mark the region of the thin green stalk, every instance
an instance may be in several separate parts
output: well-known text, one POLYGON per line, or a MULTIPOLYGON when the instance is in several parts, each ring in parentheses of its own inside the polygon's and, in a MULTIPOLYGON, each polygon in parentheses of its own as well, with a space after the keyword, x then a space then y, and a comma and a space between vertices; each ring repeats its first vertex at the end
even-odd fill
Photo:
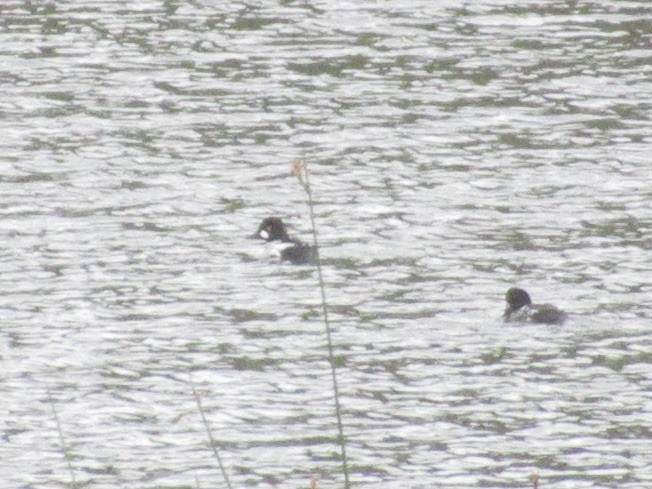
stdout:
POLYGON ((539 489, 539 483, 540 477, 538 473, 539 472, 533 472, 530 476, 529 478, 530 480, 533 484, 533 489, 539 489))
POLYGON ((342 460, 342 467, 344 475, 345 488, 350 489, 348 462, 346 451, 346 447, 339 395, 339 391, 331 333, 331 328, 328 314, 327 301, 319 250, 318 236, 314 213, 314 206, 307 165, 304 161, 295 165, 295 173, 299 179, 307 193, 315 252, 319 286, 321 294, 323 316, 328 348, 328 353, 331 372, 338 431, 338 437, 340 445, 342 460))
POLYGON ((216 447, 216 443, 213 436, 212 431, 205 415, 205 412, 201 403, 201 398, 195 388, 191 378, 189 378, 189 382, 200 414, 215 457, 218 463, 221 472, 228 488, 233 489, 225 469, 218 451, 216 447))
POLYGON ((71 459, 69 451, 66 447, 62 427, 56 410, 54 405, 54 401, 49 387, 47 388, 48 400, 49 404, 57 427, 60 445, 62 452, 67 463, 68 468, 70 473, 71 481, 71 488, 77 488, 77 483, 74 471, 72 466, 71 459))

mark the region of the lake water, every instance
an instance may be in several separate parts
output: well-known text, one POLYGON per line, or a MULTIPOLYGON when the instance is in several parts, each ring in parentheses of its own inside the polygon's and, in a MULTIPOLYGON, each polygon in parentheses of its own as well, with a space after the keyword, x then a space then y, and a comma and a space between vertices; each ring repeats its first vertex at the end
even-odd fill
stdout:
POLYGON ((529 488, 531 473, 540 475, 540 488, 652 488, 652 19, 650 1, 307 1, 113 0, 44 2, 4 0, 0 6, 0 187, 1 191, 0 478, 3 488, 73 487, 142 489, 225 487, 189 383, 193 379, 232 487, 308 488, 314 476, 320 488, 343 487, 330 373, 315 268, 279 263, 263 243, 247 239, 265 216, 281 215, 294 235, 309 240, 311 229, 305 192, 289 171, 297 158, 309 163, 333 336, 352 485, 362 488, 529 488), (572 315, 566 326, 503 325, 504 292, 515 284, 528 289, 535 301, 555 303, 572 315), (61 447, 57 420, 69 458, 61 447))

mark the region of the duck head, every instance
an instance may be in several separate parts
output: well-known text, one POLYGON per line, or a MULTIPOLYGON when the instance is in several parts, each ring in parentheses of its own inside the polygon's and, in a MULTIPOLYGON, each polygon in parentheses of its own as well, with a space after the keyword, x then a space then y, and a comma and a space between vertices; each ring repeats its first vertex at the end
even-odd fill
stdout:
POLYGON ((504 314, 505 318, 506 317, 525 306, 531 306, 532 302, 530 296, 524 289, 513 287, 508 290, 505 297, 507 304, 508 304, 504 314))
POLYGON ((288 234, 284 225, 281 219, 277 217, 269 217, 264 219, 255 233, 250 237, 263 239, 269 241, 279 240, 285 242, 292 242, 292 240, 288 234))

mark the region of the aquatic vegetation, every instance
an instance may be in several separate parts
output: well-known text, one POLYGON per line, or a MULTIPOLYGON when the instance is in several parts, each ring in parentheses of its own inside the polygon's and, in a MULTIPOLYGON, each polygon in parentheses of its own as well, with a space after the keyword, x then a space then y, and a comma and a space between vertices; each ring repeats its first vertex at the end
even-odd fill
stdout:
POLYGON ((298 178, 307 195, 313 238, 320 293, 321 293, 323 318, 328 349, 328 357, 331 370, 331 374, 338 431, 345 488, 349 489, 350 485, 349 478, 348 460, 346 453, 346 444, 343 425, 340 402, 339 390, 336 370, 337 366, 343 364, 342 360, 334 354, 332 339, 330 321, 329 323, 327 300, 319 250, 317 227, 315 223, 314 206, 309 179, 309 174, 307 166, 303 161, 298 160, 294 162, 292 169, 292 174, 298 178))
POLYGON ((56 412, 54 401, 49 387, 47 390, 48 400, 57 429, 59 440, 59 445, 67 464, 71 479, 70 488, 75 489, 78 485, 76 479, 75 472, 72 465, 72 455, 65 440, 61 423, 57 411, 56 412))

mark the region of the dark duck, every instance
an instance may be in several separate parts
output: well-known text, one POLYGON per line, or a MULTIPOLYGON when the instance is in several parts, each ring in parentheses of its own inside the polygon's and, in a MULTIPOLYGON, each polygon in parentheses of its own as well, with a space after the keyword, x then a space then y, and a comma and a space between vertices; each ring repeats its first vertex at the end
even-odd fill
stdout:
POLYGON ((507 307, 503 316, 505 322, 524 322, 544 324, 562 324, 567 318, 567 314, 551 304, 533 304, 529 295, 524 289, 514 287, 509 289, 506 294, 507 307))
POLYGON ((290 237, 281 219, 277 217, 268 217, 262 221, 258 229, 251 237, 263 239, 269 242, 278 241, 292 245, 281 249, 281 260, 290 262, 294 264, 304 264, 313 262, 316 256, 314 246, 306 244, 295 238, 290 237))

